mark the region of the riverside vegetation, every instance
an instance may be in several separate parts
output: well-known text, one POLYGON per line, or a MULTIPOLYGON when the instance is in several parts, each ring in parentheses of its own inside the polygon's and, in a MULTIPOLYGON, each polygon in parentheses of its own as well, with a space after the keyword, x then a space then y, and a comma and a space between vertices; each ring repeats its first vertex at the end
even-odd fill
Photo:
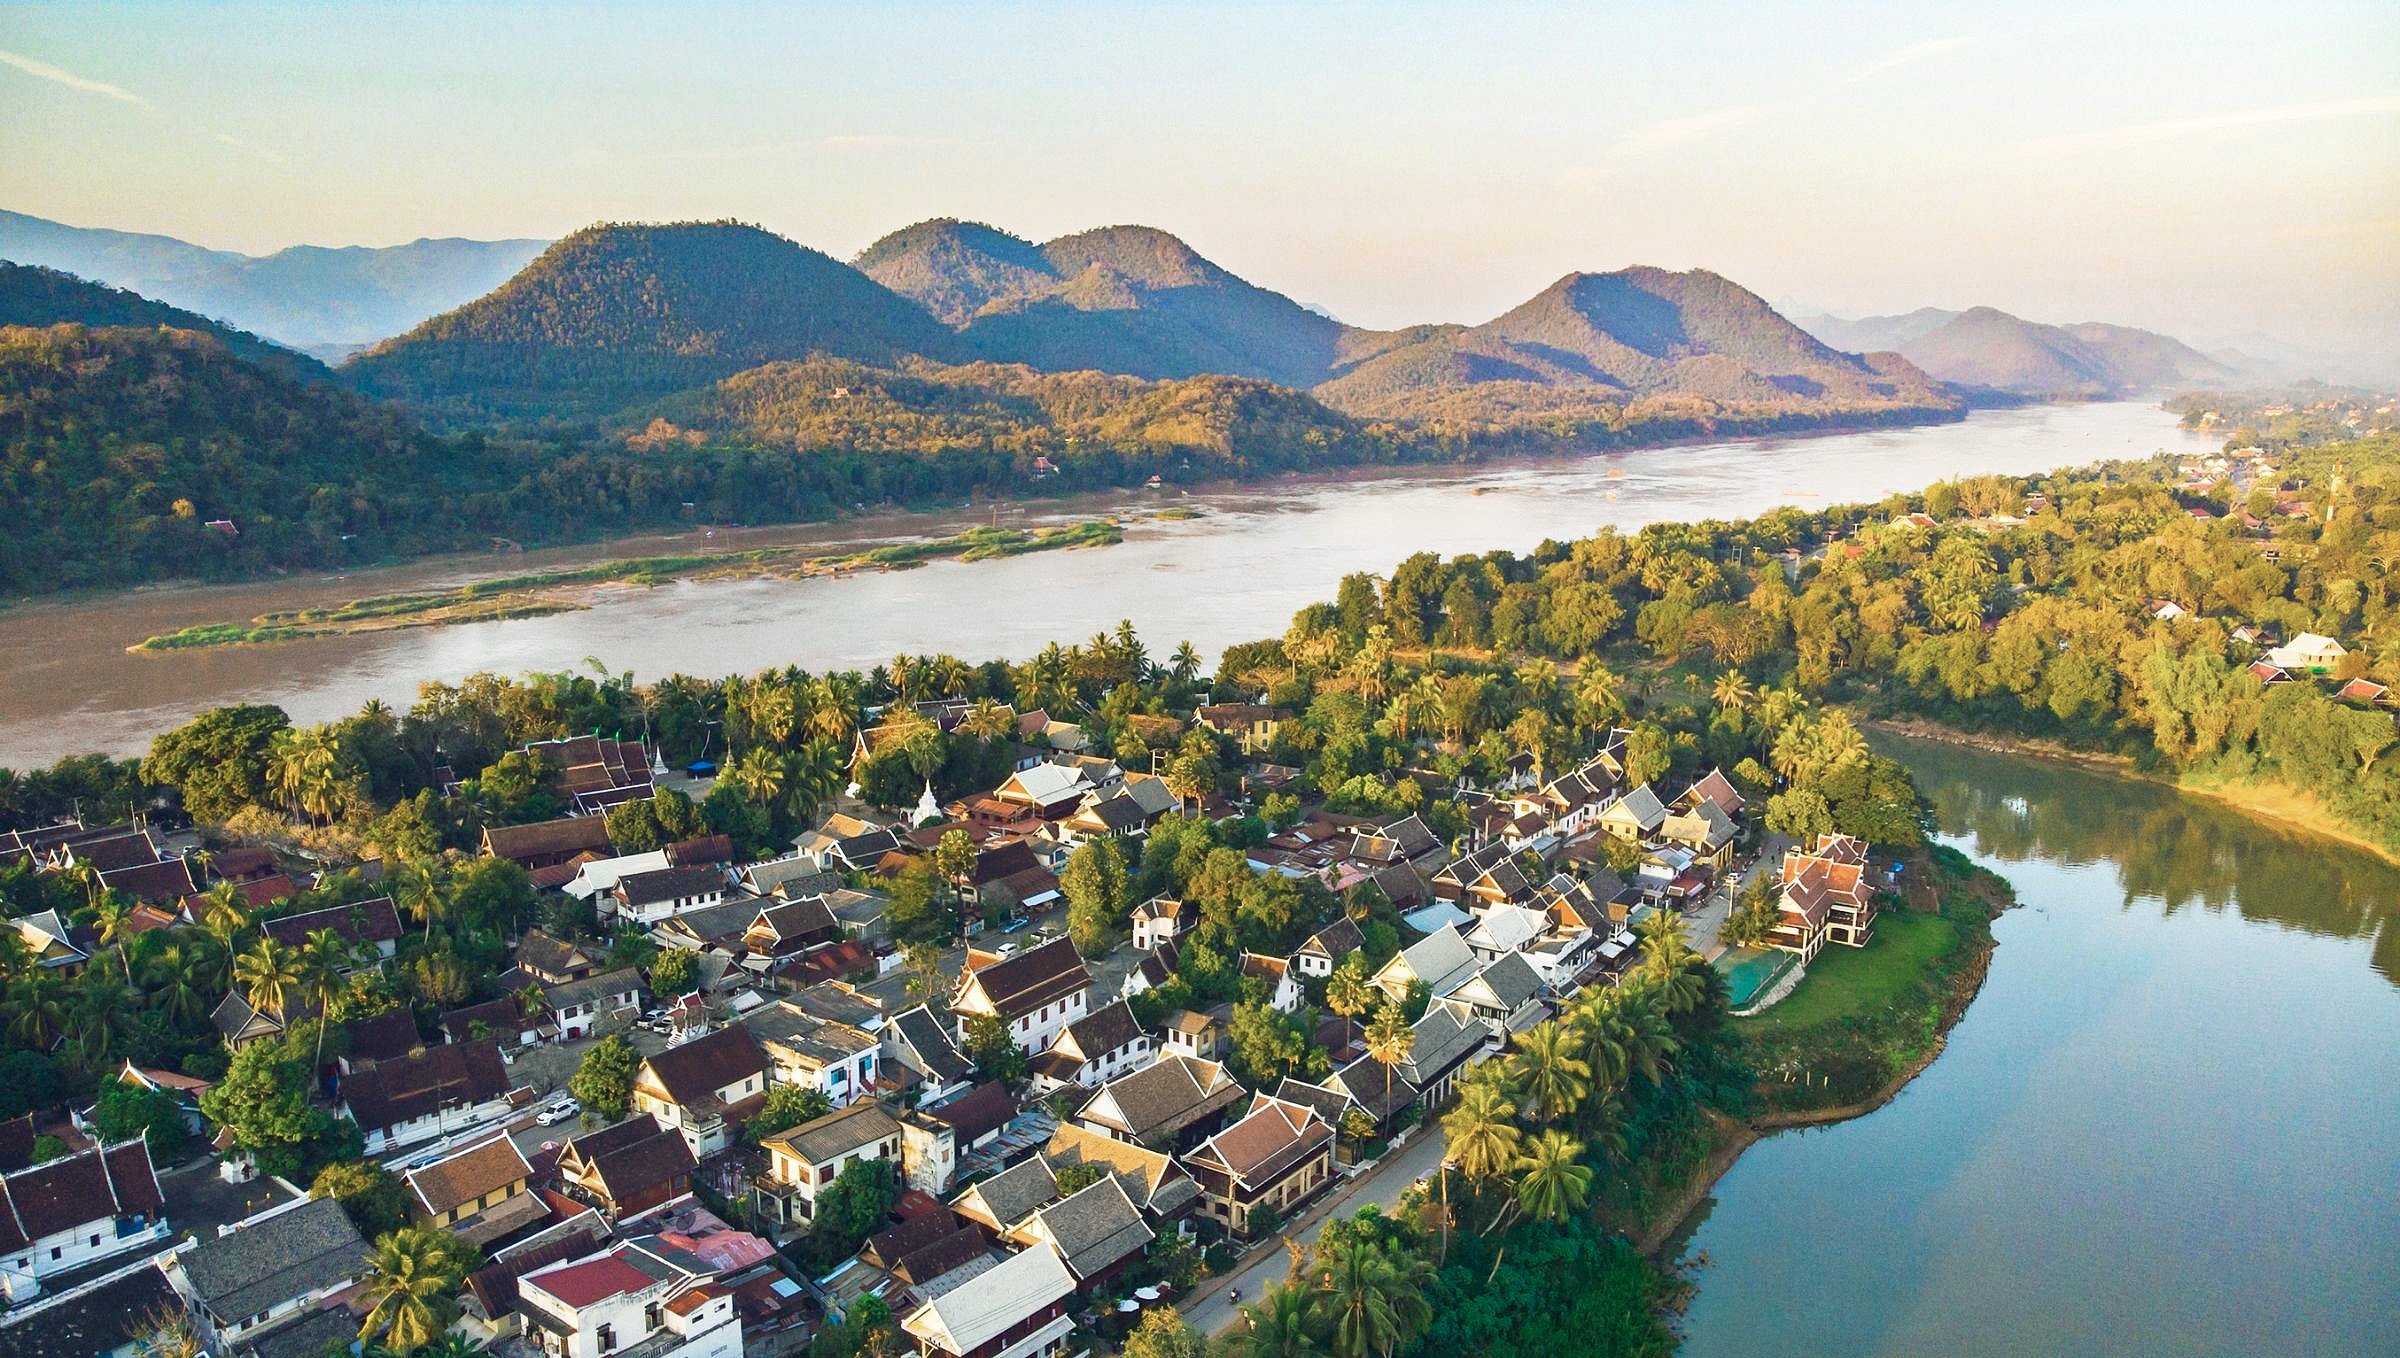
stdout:
MULTIPOLYGON (((610 814, 617 847, 635 852, 708 829, 748 856, 780 848, 855 776, 867 801, 892 808, 986 788, 1005 772, 1017 710, 1074 715, 1102 753, 1156 765, 1184 800, 1238 791, 1237 750, 1214 733, 1165 721, 1211 692, 1248 692, 1294 712, 1260 756, 1300 770, 1291 788, 1226 821, 1169 816, 1127 860, 1113 844, 1086 846, 1064 874, 1071 936, 1088 951, 1122 938, 1133 904, 1163 891, 1193 903, 1201 918, 1167 983, 1139 998, 1143 1008, 1233 1002, 1233 1068, 1253 1084, 1325 1067, 1308 1031, 1243 988, 1240 953, 1285 951, 1340 912, 1358 917, 1368 947, 1323 987, 1324 1006, 1405 1030, 1363 991, 1363 970, 1401 945, 1401 922, 1381 895, 1250 872, 1240 850, 1299 816, 1302 797, 1356 813, 1416 812, 1445 837, 1464 831, 1464 809, 1438 795, 1460 775, 1490 781, 1521 751, 1558 770, 1620 725, 1632 782, 1725 769, 1779 834, 1854 833, 1938 882, 1934 913, 1900 911, 1865 953, 1824 963, 1781 1012, 1731 1021, 1722 983, 1669 928, 1648 927, 1635 975, 1515 1039, 1443 1116, 1450 1165, 1393 1223, 1362 1223, 1243 1327, 1281 1326, 1299 1351, 1509 1353, 1662 1350, 1676 1284, 1603 1226, 1651 1238, 1747 1126, 1835 1114, 1874 1099, 1921 1063, 1972 991, 2000 886, 1923 847, 1922 807, 1904 766, 1869 750, 1843 701, 1924 711, 2265 780, 2353 774, 2332 807, 2373 832, 2391 717, 2331 699, 2312 681, 2256 692, 2223 619, 2238 615, 2353 634, 2370 669, 2394 601, 2377 556, 2392 533, 2388 439, 2295 452, 2276 474, 2307 511, 2254 540, 2232 520, 2196 521, 2187 500, 2233 500, 2239 487, 2177 490, 2173 467, 2142 462, 2034 479, 1984 478, 1869 507, 1780 512, 1742 523, 1671 524, 1447 561, 1420 554, 1300 612, 1280 636, 1227 648, 1212 676, 1189 645, 1155 658, 1130 625, 1014 663, 905 655, 863 674, 777 670, 719 680, 566 673, 424 685, 417 704, 299 728, 273 707, 220 708, 161 736, 136 764, 91 757, 0 779, 0 820, 33 824, 73 807, 155 807, 192 815, 212 842, 280 843, 340 864, 373 853, 414 924, 394 968, 320 973, 332 1021, 408 1006, 420 1021, 492 990, 508 932, 537 912, 523 872, 468 855, 482 827, 554 816, 564 805, 528 741, 593 730, 646 732, 669 761, 724 758, 724 774, 700 804, 670 792, 610 814), (854 771, 844 753, 872 708, 901 714, 854 771), (904 714, 936 695, 970 703, 954 731, 904 714), (2149 598, 2182 593, 2191 617, 2153 618, 2149 598), (453 798, 431 787, 442 764, 469 774, 453 798)), ((256 937, 262 914, 222 901, 194 925, 124 934, 126 902, 99 887, 4 868, 0 888, 11 915, 52 908, 102 930, 102 956, 73 980, 0 955, 0 1018, 28 1044, 0 1066, 0 1105, 99 1089, 122 1058, 221 1077, 211 1113, 279 1171, 312 1175, 355 1159, 354 1130, 305 1112, 305 1053, 263 1042, 228 1058, 204 1015, 229 988, 290 987, 294 960, 256 937)), ((930 859, 886 879, 887 921, 921 973, 927 944, 952 935, 961 903, 930 859)), ((292 907, 353 900, 370 889, 339 870, 292 907)), ((616 963, 654 963, 645 939, 597 938, 616 963)), ((562 904, 544 922, 588 938, 588 908, 562 904)))

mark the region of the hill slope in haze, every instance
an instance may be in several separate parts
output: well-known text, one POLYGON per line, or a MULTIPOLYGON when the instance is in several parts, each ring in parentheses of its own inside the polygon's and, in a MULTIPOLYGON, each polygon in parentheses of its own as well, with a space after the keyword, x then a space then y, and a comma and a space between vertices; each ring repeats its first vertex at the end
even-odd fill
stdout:
POLYGON ((928 312, 839 261, 752 226, 721 222, 662 225, 599 224, 560 241, 494 292, 362 354, 341 369, 360 389, 446 413, 592 414, 711 381, 763 362, 822 353, 874 362, 951 351, 955 339, 928 312))
POLYGON ((1203 257, 1172 234, 1139 225, 1101 228, 1035 244, 989 226, 939 219, 902 229, 868 247, 856 262, 869 276, 920 303, 960 331, 974 356, 1052 371, 1089 369, 1165 380, 1216 372, 1306 388, 1329 377, 1349 328, 1282 295, 1247 282, 1203 257))
POLYGON ((2242 375, 2233 368, 2166 335, 2136 328, 2098 323, 2057 326, 2035 323, 1989 307, 1977 307, 1961 313, 1928 308, 1898 316, 1849 319, 1827 316, 1811 317, 1802 323, 1830 345, 1870 340, 1889 346, 1935 378, 1962 387, 2032 398, 2096 398, 2128 396, 2171 388, 2237 382, 2242 375))
POLYGON ((1413 338, 1359 347, 1344 373, 1317 390, 1333 406, 1358 415, 1426 421, 1444 427, 1502 426, 1514 420, 1624 420, 1646 409, 1711 406, 1752 416, 1777 412, 1869 419, 1935 416, 1955 411, 1958 403, 1924 374, 1889 353, 1868 357, 1836 351, 1786 320, 1756 295, 1712 273, 1638 267, 1605 274, 1570 274, 1508 313, 1477 327, 1428 327, 1413 338))
POLYGON ((330 372, 316 360, 183 309, 118 288, 102 285, 53 269, 0 261, 0 326, 45 327, 61 324, 107 327, 172 328, 206 334, 216 339, 234 356, 273 369, 295 379, 320 380, 330 378, 330 372))
POLYGON ((423 239, 392 247, 294 246, 263 257, 213 250, 167 236, 72 226, 21 213, 0 211, 0 259, 60 269, 214 317, 292 347, 316 352, 366 346, 488 292, 529 262, 547 243, 536 240, 423 239))

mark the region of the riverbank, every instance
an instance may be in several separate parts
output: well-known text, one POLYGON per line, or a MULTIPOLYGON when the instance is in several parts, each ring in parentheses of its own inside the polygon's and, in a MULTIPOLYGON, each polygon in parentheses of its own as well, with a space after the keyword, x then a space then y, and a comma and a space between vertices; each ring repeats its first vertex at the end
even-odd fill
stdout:
POLYGON ((2147 771, 2125 756, 2076 749, 2056 741, 1966 730, 1921 717, 1858 719, 1861 727, 1906 737, 1997 753, 2054 760, 2112 777, 2162 786, 2219 803, 2260 821, 2365 852, 2389 864, 2400 865, 2400 852, 2349 827, 2321 796, 2279 781, 2233 780, 2194 774, 2167 776, 2147 771))
POLYGON ((1705 1109, 1698 1145, 1684 1151, 1692 1166, 1687 1181, 1627 1234, 1644 1254, 1665 1265, 1716 1185, 1750 1147, 1779 1131, 1848 1121, 1883 1108, 1940 1057, 1950 1033, 1982 988, 1996 946, 1990 922, 2016 902, 2008 882, 1939 847, 1910 865, 1937 878, 1939 909, 1923 912, 1889 906, 1877 924, 1877 937, 1866 949, 1828 948, 1812 965, 1809 976, 1792 996, 1755 1018, 1729 1020, 1755 1076, 1746 1107, 1705 1109))
POLYGON ((126 648, 131 653, 178 651, 543 616, 588 608, 584 601, 542 592, 556 588, 616 584, 657 585, 673 579, 728 579, 763 576, 839 578, 855 571, 905 569, 943 558, 971 562, 1123 542, 1123 529, 1114 519, 1102 519, 1024 532, 1011 528, 979 527, 939 539, 888 544, 844 555, 805 555, 799 546, 733 552, 623 558, 580 567, 479 581, 449 591, 373 596, 328 607, 273 611, 257 615, 248 623, 204 623, 149 637, 126 648))

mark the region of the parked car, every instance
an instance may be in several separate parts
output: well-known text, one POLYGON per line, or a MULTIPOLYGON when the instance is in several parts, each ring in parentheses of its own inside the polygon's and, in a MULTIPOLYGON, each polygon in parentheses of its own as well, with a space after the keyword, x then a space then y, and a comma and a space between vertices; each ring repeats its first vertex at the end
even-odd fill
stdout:
POLYGON ((667 1010, 663 1008, 652 1008, 641 1014, 642 1021, 645 1025, 663 1021, 668 1017, 667 1010))
POLYGON ((537 1116, 537 1124, 544 1126, 551 1126, 578 1116, 583 1111, 579 1102, 571 1098, 560 1101, 543 1109, 537 1116))
POLYGON ((1005 959, 1013 956, 1017 953, 1019 945, 1012 940, 998 945, 994 951, 997 956, 1005 959))
POLYGON ((1031 921, 1029 918, 1020 916, 1012 919, 1002 927, 1002 932, 1011 934, 1021 931, 1030 925, 1031 921))

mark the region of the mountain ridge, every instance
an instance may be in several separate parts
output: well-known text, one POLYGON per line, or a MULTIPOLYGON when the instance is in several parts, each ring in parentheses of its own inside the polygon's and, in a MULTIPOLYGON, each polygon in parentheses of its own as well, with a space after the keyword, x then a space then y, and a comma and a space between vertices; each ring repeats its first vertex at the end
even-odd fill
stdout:
POLYGON ((1958 312, 1927 308, 1896 316, 1845 318, 1822 315, 1799 318, 1799 323, 1830 343, 1878 339, 1934 377, 1965 389, 2025 398, 2082 399, 2132 396, 2177 387, 2237 381, 2243 376, 2234 366, 2156 331, 2100 322, 2048 326, 1985 305, 1958 312))

